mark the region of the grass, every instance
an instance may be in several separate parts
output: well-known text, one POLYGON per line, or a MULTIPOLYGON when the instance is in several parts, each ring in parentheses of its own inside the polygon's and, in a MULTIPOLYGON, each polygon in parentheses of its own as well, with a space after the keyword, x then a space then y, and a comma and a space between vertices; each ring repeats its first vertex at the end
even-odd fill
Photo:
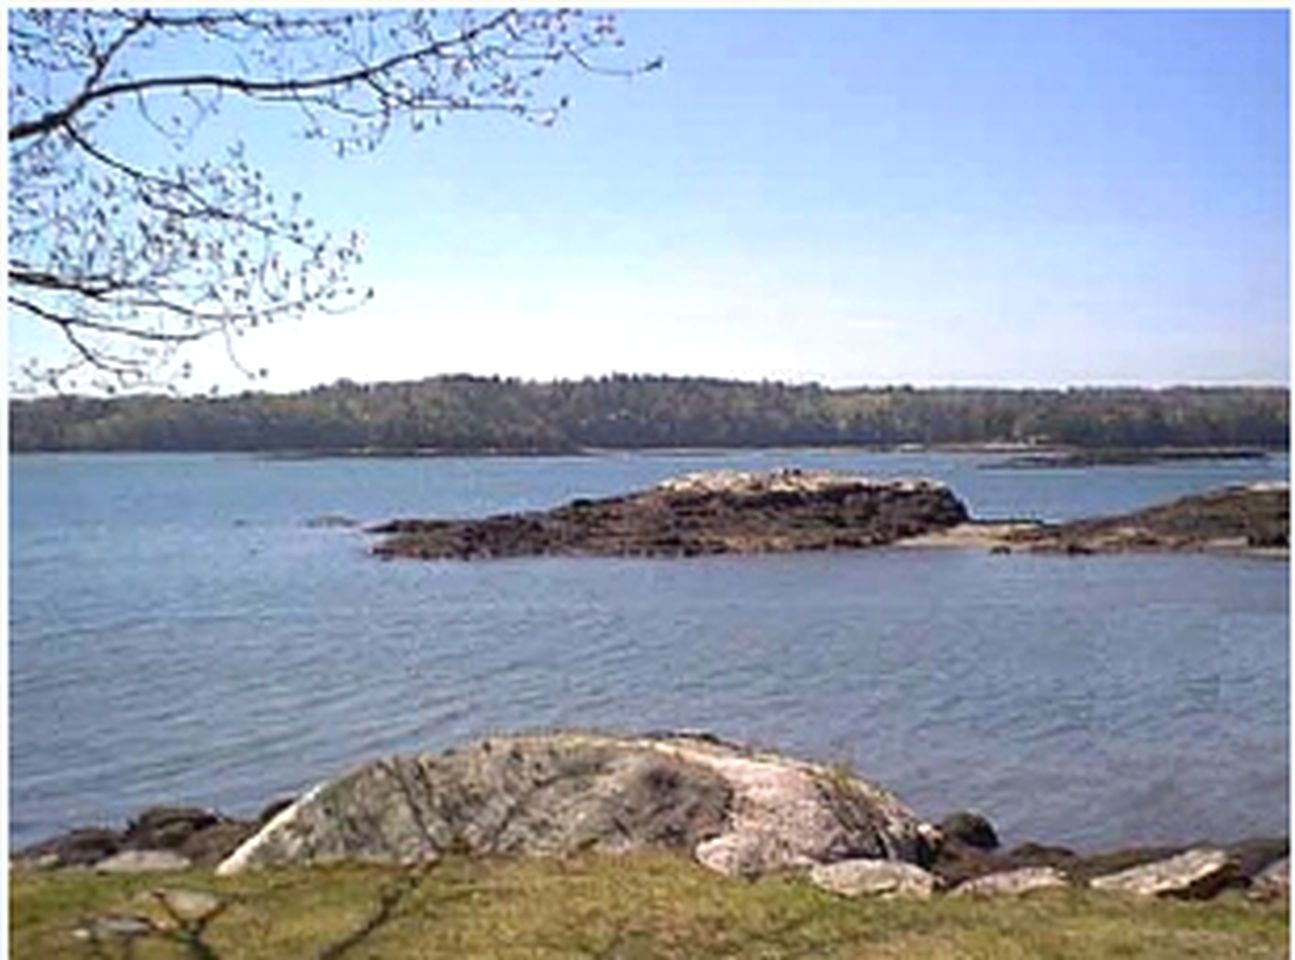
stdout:
POLYGON ((198 871, 160 876, 99 876, 88 872, 10 873, 10 956, 16 958, 100 958, 236 960, 258 958, 399 960, 430 957, 545 958, 935 958, 939 960, 1157 957, 1174 958, 1263 958, 1288 956, 1288 905, 1251 903, 1233 894, 1208 903, 1148 902, 1084 891, 1044 891, 1019 900, 850 901, 819 891, 801 877, 775 877, 753 882, 721 878, 680 857, 638 854, 624 857, 584 856, 568 860, 476 860, 455 857, 422 872, 358 865, 273 871, 226 879, 198 871), (162 886, 214 892, 228 902, 195 943, 168 942, 155 937, 97 947, 73 937, 72 931, 89 917, 111 913, 150 913, 148 891, 162 886))

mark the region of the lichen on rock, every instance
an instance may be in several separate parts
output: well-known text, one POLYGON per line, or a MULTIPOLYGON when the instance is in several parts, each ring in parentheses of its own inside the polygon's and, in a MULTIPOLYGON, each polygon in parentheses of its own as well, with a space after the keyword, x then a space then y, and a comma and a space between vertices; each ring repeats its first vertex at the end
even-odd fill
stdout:
POLYGON ((481 854, 558 855, 587 850, 617 853, 646 849, 675 849, 724 874, 750 875, 855 857, 918 861, 927 853, 923 823, 887 791, 856 778, 832 777, 824 767, 705 738, 683 735, 617 737, 586 732, 490 738, 441 753, 374 762, 313 790, 282 811, 219 866, 221 875, 273 865, 355 860, 401 863, 434 860, 450 850, 481 854))

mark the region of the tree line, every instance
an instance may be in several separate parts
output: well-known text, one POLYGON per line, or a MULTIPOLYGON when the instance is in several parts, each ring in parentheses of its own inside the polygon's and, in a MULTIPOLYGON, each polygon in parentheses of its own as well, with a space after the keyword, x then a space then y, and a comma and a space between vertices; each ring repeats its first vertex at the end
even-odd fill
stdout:
POLYGON ((456 375, 409 382, 358 384, 345 380, 293 394, 249 392, 227 397, 128 396, 102 399, 71 395, 10 402, 10 451, 342 451, 569 452, 590 447, 628 448, 936 444, 1015 442, 1095 447, 1218 446, 1287 447, 1289 438, 1289 391, 1278 387, 1219 387, 1020 389, 876 387, 844 388, 703 378, 625 375, 546 382, 456 375))

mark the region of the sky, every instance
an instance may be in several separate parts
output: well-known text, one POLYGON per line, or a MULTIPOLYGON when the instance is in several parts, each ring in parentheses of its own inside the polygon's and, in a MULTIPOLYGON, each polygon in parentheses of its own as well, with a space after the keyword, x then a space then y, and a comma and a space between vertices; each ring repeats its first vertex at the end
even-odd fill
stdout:
MULTIPOLYGON (((374 155, 341 159, 299 138, 281 113, 250 114, 242 134, 272 182, 302 193, 316 220, 365 237, 366 263, 356 278, 376 292, 367 306, 338 317, 312 316, 242 338, 239 359, 270 372, 259 388, 288 391, 345 378, 365 382, 461 373, 543 379, 625 372, 860 384, 1059 386, 1087 384, 1287 383, 1289 378, 1289 92, 1287 11, 654 11, 635 9, 620 14, 627 64, 664 56, 665 69, 630 79, 565 72, 556 87, 572 106, 552 129, 495 116, 461 115, 419 135, 396 134, 374 155)), ((248 385, 217 345, 195 352, 195 386, 238 391, 248 385)), ((42 347, 40 335, 11 323, 10 363, 42 347)))

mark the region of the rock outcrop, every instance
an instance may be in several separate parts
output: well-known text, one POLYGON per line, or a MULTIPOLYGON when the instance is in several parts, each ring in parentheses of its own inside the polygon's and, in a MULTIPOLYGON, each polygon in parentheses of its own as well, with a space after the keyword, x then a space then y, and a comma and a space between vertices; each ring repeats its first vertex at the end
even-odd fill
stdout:
POLYGON ((1062 524, 1045 524, 1009 532, 1003 540, 1013 549, 1078 554, 1148 551, 1176 551, 1283 552, 1289 548, 1289 485, 1282 483, 1260 483, 1235 486, 1186 497, 1125 515, 1080 520, 1062 524))
POLYGON ((858 548, 882 545, 961 523, 969 518, 965 507, 943 484, 921 479, 882 480, 852 475, 789 469, 770 473, 722 471, 693 474, 665 481, 652 489, 604 499, 580 499, 548 511, 501 515, 475 520, 397 520, 369 529, 388 536, 373 549, 379 556, 472 559, 541 555, 680 556, 858 548))
POLYGON ((283 810, 219 866, 221 875, 276 865, 353 860, 405 863, 433 860, 450 851, 490 854, 552 855, 591 850, 617 853, 652 848, 684 851, 712 869, 731 875, 750 875, 853 858, 876 858, 916 862, 928 857, 927 826, 884 789, 820 766, 756 751, 706 737, 671 735, 624 738, 588 733, 555 734, 492 738, 438 754, 393 758, 373 763, 314 789, 283 810))
POLYGON ((651 489, 616 497, 575 500, 556 509, 465 520, 396 520, 369 528, 367 532, 386 536, 372 550, 381 557, 477 559, 542 555, 671 556, 865 548, 897 543, 914 546, 982 547, 999 553, 1030 552, 1090 553, 1200 551, 1285 556, 1289 554, 1289 487, 1284 482, 1239 485, 1187 497, 1124 515, 1092 518, 1057 524, 1023 520, 1001 521, 971 520, 964 504, 944 485, 927 479, 877 479, 845 474, 788 469, 769 473, 713 471, 668 480, 651 489))

